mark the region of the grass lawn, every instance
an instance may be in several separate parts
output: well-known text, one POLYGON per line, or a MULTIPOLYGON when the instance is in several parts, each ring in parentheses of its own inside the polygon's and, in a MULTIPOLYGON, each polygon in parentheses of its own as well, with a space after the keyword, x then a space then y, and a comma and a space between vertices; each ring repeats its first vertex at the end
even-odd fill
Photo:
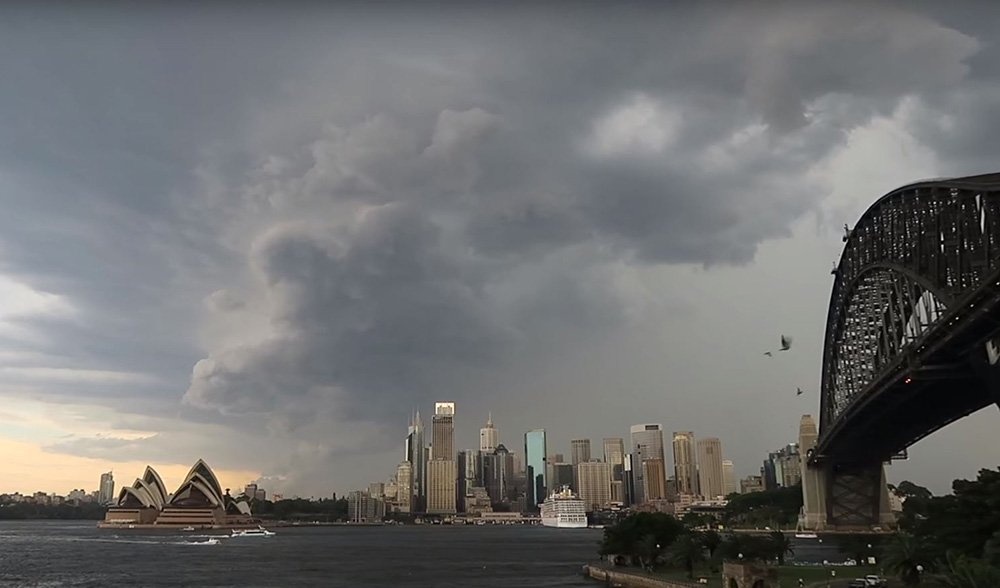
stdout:
MULTIPOLYGON (((797 588, 797 580, 801 578, 808 585, 832 578, 829 571, 836 570, 836 578, 842 585, 844 580, 849 580, 877 572, 870 566, 849 567, 845 566, 786 566, 778 567, 779 579, 782 587, 797 588)), ((723 588, 721 581, 721 572, 712 574, 707 567, 695 570, 695 584, 699 576, 707 577, 710 582, 706 585, 700 585, 710 588, 723 588)), ((654 574, 657 576, 672 580, 691 582, 685 570, 667 570, 654 574)))

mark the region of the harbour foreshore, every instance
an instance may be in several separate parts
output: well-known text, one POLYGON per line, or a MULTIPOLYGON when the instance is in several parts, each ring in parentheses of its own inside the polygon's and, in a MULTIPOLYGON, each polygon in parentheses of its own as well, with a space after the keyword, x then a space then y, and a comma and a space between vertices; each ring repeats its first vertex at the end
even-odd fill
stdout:
POLYGON ((608 586, 624 588, 695 588, 700 585, 694 583, 680 582, 656 577, 637 570, 624 571, 623 569, 604 565, 592 564, 583 565, 584 574, 595 580, 603 582, 608 586))

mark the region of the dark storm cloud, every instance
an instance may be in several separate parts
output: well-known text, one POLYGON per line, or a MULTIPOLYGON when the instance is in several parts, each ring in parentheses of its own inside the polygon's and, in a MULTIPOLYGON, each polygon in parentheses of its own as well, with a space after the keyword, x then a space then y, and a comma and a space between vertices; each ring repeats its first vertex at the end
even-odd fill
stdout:
MULTIPOLYGON (((671 9, 635 4, 617 10, 461 7, 449 12, 303 8, 299 11, 157 8, 145 11, 12 9, 0 41, 0 73, 18 81, 0 96, 0 178, 5 215, 0 215, 0 268, 39 289, 67 296, 79 313, 73 318, 29 323, 44 339, 35 345, 55 362, 153 374, 163 385, 135 390, 137 412, 158 411, 184 397, 179 419, 216 421, 243 434, 263 427, 278 448, 260 447, 261 465, 292 476, 355 450, 361 438, 378 451, 394 443, 388 431, 416 405, 444 396, 479 407, 488 393, 514 404, 539 391, 508 389, 526 363, 543 365, 558 349, 609 335, 625 326, 644 295, 615 268, 675 264, 747 264, 764 241, 789 235, 792 222, 815 210, 828 187, 810 174, 811 166, 842 145, 847 132, 915 97, 932 110, 958 104, 986 117, 998 84, 969 67, 994 51, 973 37, 899 5, 759 4, 671 9), (968 96, 955 87, 979 83, 968 96)), ((951 122, 927 121, 927 142, 942 134, 949 158, 980 152, 987 143, 983 128, 959 111, 951 122)), ((58 449, 88 455, 122 450, 122 442, 74 440, 58 449)), ((93 392, 94 403, 115 404, 121 397, 93 392)))

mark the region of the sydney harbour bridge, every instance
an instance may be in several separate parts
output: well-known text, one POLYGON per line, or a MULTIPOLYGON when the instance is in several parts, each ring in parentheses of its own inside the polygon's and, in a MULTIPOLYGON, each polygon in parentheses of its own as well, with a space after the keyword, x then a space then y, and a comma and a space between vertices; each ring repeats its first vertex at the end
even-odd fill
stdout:
POLYGON ((915 442, 950 423, 994 403, 1000 403, 1000 175, 996 174, 923 181, 904 186, 879 198, 846 233, 843 254, 833 272, 835 276, 825 333, 818 438, 814 432, 803 434, 803 449, 808 455, 808 468, 804 469, 805 527, 814 529, 873 528, 890 522, 883 464, 915 442))

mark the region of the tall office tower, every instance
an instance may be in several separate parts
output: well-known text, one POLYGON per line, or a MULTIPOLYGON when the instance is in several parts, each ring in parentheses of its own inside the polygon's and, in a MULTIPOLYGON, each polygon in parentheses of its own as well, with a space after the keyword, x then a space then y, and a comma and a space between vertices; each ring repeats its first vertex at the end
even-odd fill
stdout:
POLYGON ((579 498, 585 502, 585 507, 588 512, 610 508, 611 492, 609 468, 607 463, 598 461, 588 461, 576 464, 576 485, 579 498))
POLYGON ((461 512, 466 512, 465 497, 472 494, 471 489, 475 487, 480 486, 478 473, 481 469, 480 461, 479 457, 481 452, 470 450, 459 451, 457 458, 458 477, 457 492, 457 509, 461 512))
MULTIPOLYGON (((634 504, 640 504, 651 498, 644 495, 644 491, 647 485, 644 479, 644 469, 641 464, 648 459, 659 459, 666 463, 663 447, 662 424, 639 424, 631 426, 631 450, 634 454, 633 459, 633 473, 635 493, 638 499, 642 494, 642 501, 634 504)), ((653 481, 653 487, 661 487, 665 485, 665 477, 663 482, 653 481)))
POLYGON ((412 497, 412 464, 408 461, 403 461, 397 467, 396 473, 397 493, 396 503, 400 512, 407 513, 411 512, 412 497))
POLYGON ((636 467, 638 461, 635 454, 631 453, 626 453, 624 457, 623 470, 623 481, 625 501, 626 505, 637 505, 642 504, 643 500, 641 485, 641 474, 637 476, 636 467))
POLYGON ((454 426, 455 404, 451 402, 435 402, 435 414, 432 419, 432 435, 431 456, 432 460, 455 460, 454 437, 454 426))
POLYGON ((611 502, 621 504, 626 503, 625 494, 625 487, 623 479, 624 471, 624 442, 622 438, 606 438, 603 440, 604 452, 604 461, 608 464, 611 483, 611 502))
POLYGON ((527 482, 526 493, 526 507, 533 510, 547 498, 546 469, 546 438, 544 428, 530 431, 524 435, 524 451, 527 482))
POLYGON ((100 504, 109 504, 115 500, 114 489, 114 481, 112 472, 102 473, 100 477, 99 496, 98 497, 100 504))
POLYGON ((591 452, 590 441, 589 439, 579 439, 571 441, 571 462, 573 466, 575 466, 582 462, 586 462, 590 461, 591 452))
POLYGON ((681 495, 698 495, 697 465, 695 459, 694 432, 675 432, 673 438, 673 449, 675 469, 675 478, 677 482, 677 492, 681 495))
POLYGON ((457 475, 455 459, 433 459, 428 462, 428 470, 427 513, 432 514, 456 514, 456 495, 457 491, 456 484, 457 475))
POLYGON ((496 448, 499 443, 499 436, 498 431, 494 426, 491 413, 490 412, 485 427, 480 429, 480 451, 487 453, 491 453, 496 450, 496 448))
POLYGON ((503 444, 499 444, 493 453, 483 454, 483 469, 484 485, 493 504, 510 502, 514 475, 514 467, 513 456, 503 444))
POLYGON ((578 490, 576 483, 576 473, 572 464, 564 463, 555 463, 551 464, 547 464, 551 475, 547 478, 548 482, 548 487, 553 491, 558 491, 564 486, 568 486, 574 490, 578 490))
POLYGON ((426 479, 427 449, 424 442, 424 431, 419 411, 416 411, 415 415, 411 420, 405 446, 405 460, 411 462, 411 475, 412 499, 410 506, 412 512, 424 512, 426 504, 426 479))
POLYGON ((731 460, 722 460, 723 484, 723 492, 725 496, 739 492, 737 481, 735 476, 734 465, 731 460))
POLYGON ((665 471, 666 471, 664 460, 659 458, 650 458, 642 461, 643 477, 643 493, 645 501, 660 500, 665 500, 667 497, 665 471))
POLYGON ((370 482, 369 485, 369 495, 375 498, 385 498, 385 484, 382 482, 370 482))
POLYGON ((724 495, 723 488, 723 476, 721 443, 718 438, 711 437, 697 440, 697 455, 700 494, 704 499, 713 500, 724 495))

